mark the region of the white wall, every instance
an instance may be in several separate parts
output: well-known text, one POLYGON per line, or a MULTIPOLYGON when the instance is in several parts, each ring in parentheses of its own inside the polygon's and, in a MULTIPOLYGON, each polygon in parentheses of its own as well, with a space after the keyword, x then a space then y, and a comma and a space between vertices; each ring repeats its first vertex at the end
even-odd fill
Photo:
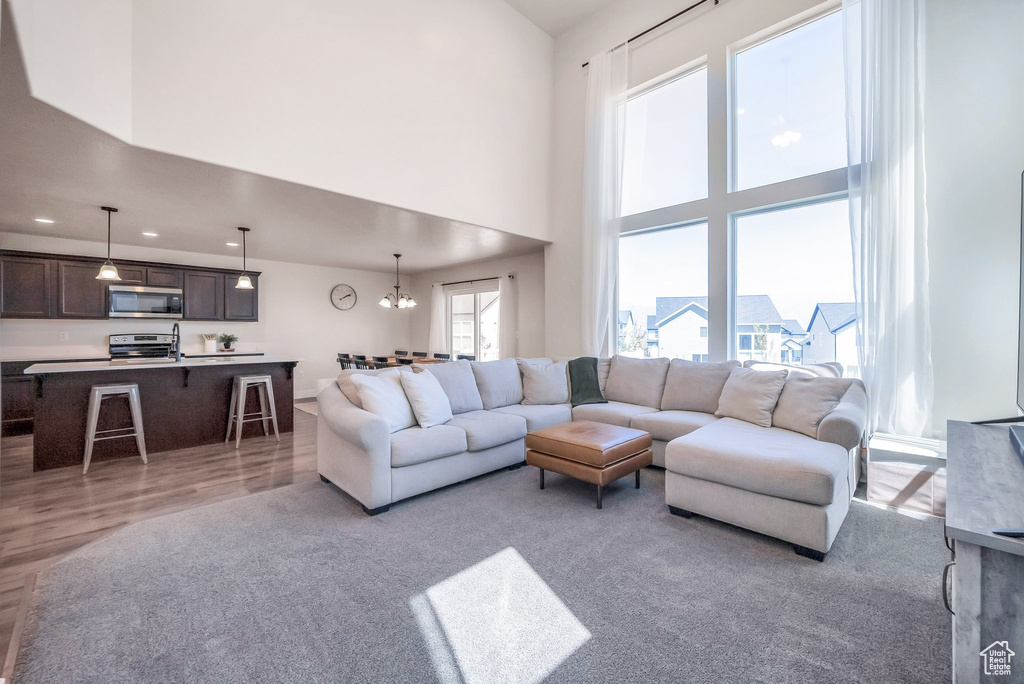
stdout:
POLYGON ((410 292, 419 305, 411 311, 410 326, 411 351, 427 351, 429 333, 431 290, 431 284, 496 277, 511 273, 516 274, 518 335, 516 355, 522 357, 544 357, 545 345, 544 325, 545 321, 545 265, 543 252, 523 256, 483 262, 418 274, 410 278, 410 292))
MULTIPOLYGON (((393 283, 393 275, 252 259, 247 264, 253 270, 262 272, 259 282, 259 321, 254 323, 181 321, 184 353, 198 353, 202 350, 200 333, 229 332, 240 336, 236 348, 242 351, 262 351, 270 355, 300 360, 294 376, 296 397, 314 396, 317 379, 336 377, 340 370, 336 360, 337 352, 383 354, 409 344, 410 320, 406 311, 386 310, 376 304, 393 283), (357 292, 358 304, 350 311, 339 311, 329 302, 330 290, 339 283, 349 283, 357 292)), ((1 320, 0 325, 0 359, 107 356, 107 335, 123 332, 169 332, 172 321, 151 321, 1 320), (58 340, 61 332, 68 333, 68 341, 58 340)), ((0 233, 0 248, 103 257, 105 244, 0 233)), ((114 258, 149 260, 212 267, 239 268, 238 260, 175 251, 113 245, 114 258)))
POLYGON ((16 27, 33 96, 129 143, 132 135, 132 0, 91 0, 84 2, 65 0, 10 0, 16 15, 16 27))
POLYGON ((137 145, 409 209, 538 238, 548 237, 552 39, 501 0, 390 0, 386 3, 357 0, 163 0, 15 0, 15 24, 28 43, 26 62, 33 88, 48 102, 137 145))
POLYGON ((935 388, 934 429, 944 434, 946 419, 971 420, 1015 415, 1017 348, 1021 173, 1024 168, 1024 138, 1020 124, 1024 103, 1024 56, 1020 49, 1020 37, 1024 29, 1024 4, 1015 0, 993 0, 983 3, 965 3, 954 0, 929 0, 927 5, 926 162, 930 241, 931 291, 935 388))

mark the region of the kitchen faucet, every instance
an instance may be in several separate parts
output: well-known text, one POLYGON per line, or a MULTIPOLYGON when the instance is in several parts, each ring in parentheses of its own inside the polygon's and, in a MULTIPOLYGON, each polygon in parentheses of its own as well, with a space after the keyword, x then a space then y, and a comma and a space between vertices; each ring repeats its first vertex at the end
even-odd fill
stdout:
POLYGON ((177 363, 181 363, 180 333, 179 324, 175 322, 172 329, 172 334, 174 338, 175 360, 177 363))

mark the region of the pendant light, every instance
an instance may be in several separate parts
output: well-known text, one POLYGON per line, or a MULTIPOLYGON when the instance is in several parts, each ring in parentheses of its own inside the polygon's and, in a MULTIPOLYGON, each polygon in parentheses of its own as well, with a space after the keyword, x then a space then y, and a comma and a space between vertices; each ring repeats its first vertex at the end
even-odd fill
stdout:
POLYGON ((246 233, 250 231, 250 229, 246 227, 238 227, 238 230, 242 232, 243 260, 243 271, 236 282, 235 289, 254 289, 252 282, 246 271, 246 233))
POLYGON ((118 211, 117 208, 106 206, 100 208, 108 214, 108 242, 107 258, 96 277, 97 280, 112 281, 121 281, 116 267, 113 264, 110 257, 111 245, 111 214, 118 211))
POLYGON ((399 261, 401 254, 394 254, 396 261, 396 278, 395 293, 388 293, 380 300, 379 305, 386 308, 396 308, 401 309, 416 307, 416 302, 410 295, 400 292, 400 284, 399 261))

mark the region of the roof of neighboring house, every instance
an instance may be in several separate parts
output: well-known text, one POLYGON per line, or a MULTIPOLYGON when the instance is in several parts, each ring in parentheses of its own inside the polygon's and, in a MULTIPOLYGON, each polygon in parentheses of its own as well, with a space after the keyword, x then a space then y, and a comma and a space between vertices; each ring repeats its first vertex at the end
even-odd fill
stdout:
POLYGON ((783 330, 791 334, 798 335, 806 334, 806 331, 796 319, 783 319, 782 326, 783 330))
POLYGON ((618 320, 619 324, 624 326, 632 323, 633 319, 632 312, 631 310, 620 310, 618 313, 618 320))
POLYGON ((856 305, 852 302, 843 302, 841 303, 818 303, 811 318, 808 328, 812 327, 816 317, 820 315, 825 323, 830 332, 835 332, 856 320, 856 305))
POLYGON ((648 330, 657 329, 657 320, 658 320, 656 315, 647 315, 647 326, 648 330))
MULTIPOLYGON (((745 295, 737 297, 736 325, 782 325, 784 322, 769 295, 745 295)), ((652 327, 649 321, 648 328, 662 325, 686 308, 700 308, 706 313, 708 306, 708 297, 656 297, 656 324, 652 327)))

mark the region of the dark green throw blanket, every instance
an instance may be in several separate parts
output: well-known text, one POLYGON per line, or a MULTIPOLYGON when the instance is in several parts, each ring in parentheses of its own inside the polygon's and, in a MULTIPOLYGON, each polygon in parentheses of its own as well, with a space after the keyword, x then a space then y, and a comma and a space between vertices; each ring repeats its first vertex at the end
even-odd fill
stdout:
POLYGON ((607 403, 600 389, 597 370, 598 359, 594 357, 579 357, 568 362, 568 366, 571 388, 571 402, 573 407, 588 404, 607 403))

